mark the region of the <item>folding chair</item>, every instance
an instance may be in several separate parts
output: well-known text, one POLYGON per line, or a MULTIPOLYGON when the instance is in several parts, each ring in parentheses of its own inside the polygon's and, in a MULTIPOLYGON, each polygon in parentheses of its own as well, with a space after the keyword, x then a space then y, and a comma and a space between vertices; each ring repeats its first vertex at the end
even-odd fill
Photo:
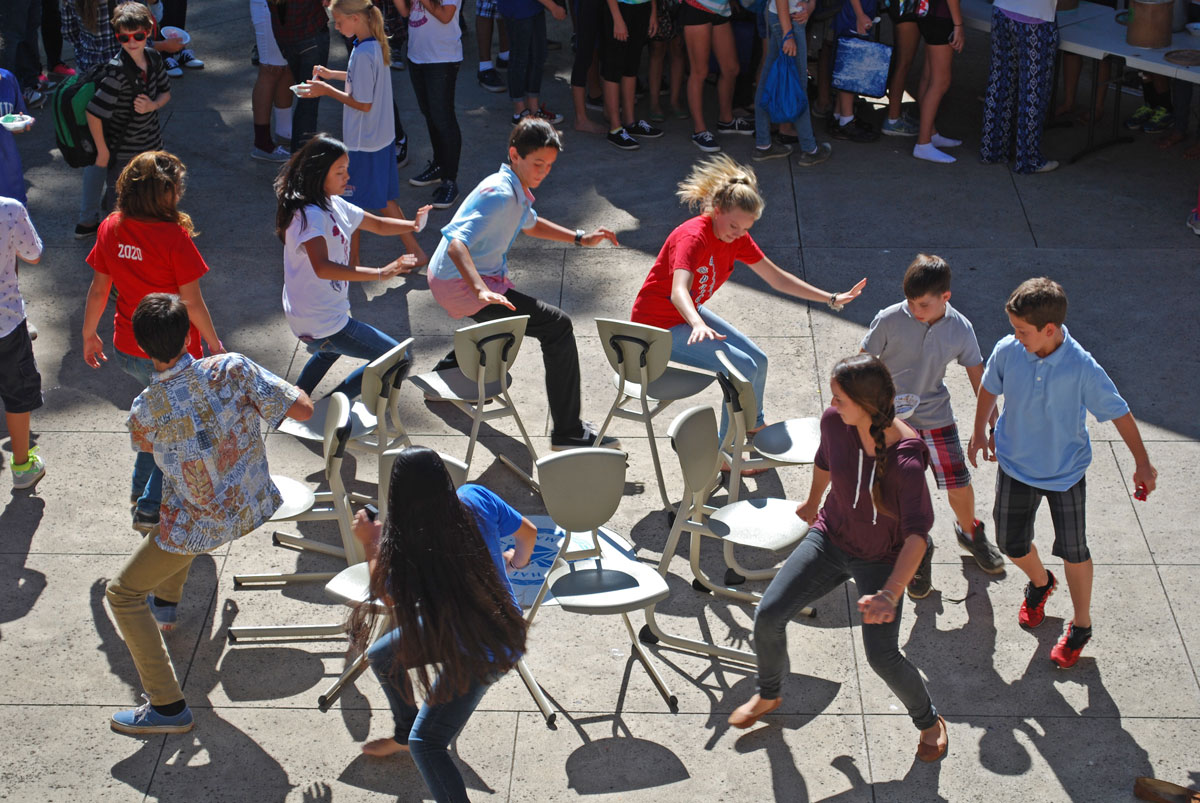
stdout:
MULTIPOLYGON (((529 315, 505 318, 462 328, 454 334, 454 351, 458 367, 422 374, 412 379, 412 383, 424 393, 427 399, 450 402, 473 419, 465 462, 469 469, 482 422, 510 416, 515 420, 532 461, 536 462, 536 452, 508 391, 512 380, 508 370, 519 352, 529 315)), ((534 480, 502 454, 500 460, 536 488, 534 480)))
POLYGON ((674 401, 692 396, 702 391, 715 380, 712 374, 688 368, 669 366, 672 341, 670 331, 661 328, 611 319, 597 319, 596 323, 604 351, 614 371, 613 383, 618 392, 597 437, 602 438, 613 417, 644 422, 647 434, 660 494, 664 507, 672 506, 666 490, 653 427, 653 418, 674 401), (625 405, 635 402, 638 408, 630 408, 625 405))
POLYGON ((540 527, 556 527, 563 532, 562 544, 557 558, 527 617, 531 623, 547 592, 551 592, 564 612, 588 615, 621 615, 634 651, 671 709, 676 711, 677 699, 635 633, 628 614, 665 599, 670 593, 665 579, 652 567, 626 555, 612 544, 616 536, 602 526, 615 513, 623 494, 627 455, 620 451, 604 448, 582 448, 555 454, 539 460, 537 465, 542 495, 550 517, 533 517, 540 527), (590 546, 573 548, 572 533, 585 534, 590 546))
MULTIPOLYGON (((745 569, 736 560, 733 549, 739 546, 775 552, 789 552, 807 535, 808 525, 795 514, 797 503, 781 499, 756 499, 739 501, 716 509, 708 504, 719 469, 720 456, 715 413, 710 407, 696 407, 683 412, 671 424, 668 434, 679 459, 686 488, 657 570, 665 578, 683 532, 690 533, 690 562, 695 589, 755 603, 762 595, 716 584, 700 567, 701 540, 706 537, 722 541, 726 566, 742 576, 754 579, 770 579, 778 568, 754 571, 745 569)), ((753 664, 754 654, 666 633, 657 625, 652 604, 646 610, 647 627, 642 630, 642 639, 651 643, 661 642, 677 648, 753 664)), ((811 609, 803 612, 811 616, 811 609)))

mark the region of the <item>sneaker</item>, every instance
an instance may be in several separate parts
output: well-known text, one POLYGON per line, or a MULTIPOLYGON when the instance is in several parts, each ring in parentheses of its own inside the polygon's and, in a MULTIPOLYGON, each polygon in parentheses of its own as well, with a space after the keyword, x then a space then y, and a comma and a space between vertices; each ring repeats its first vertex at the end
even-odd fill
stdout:
POLYGON ((984 522, 976 519, 974 523, 974 531, 972 535, 968 536, 955 521, 954 527, 957 539, 961 547, 972 554, 978 566, 984 571, 990 574, 999 574, 1004 572, 1005 562, 995 545, 987 540, 984 522))
POLYGON ((607 139, 609 143, 620 149, 629 151, 639 149, 639 142, 623 127, 615 131, 607 133, 607 139))
POLYGON ((708 153, 713 153, 720 152, 721 149, 712 133, 706 130, 701 132, 693 134, 691 138, 692 142, 702 151, 708 153))
POLYGON ((756 162, 766 161, 772 159, 786 157, 792 153, 792 149, 789 145, 773 142, 766 148, 760 148, 756 146, 753 151, 752 160, 756 162))
POLYGON ((150 512, 143 511, 135 507, 132 517, 132 528, 137 531, 143 534, 149 534, 159 527, 160 521, 160 512, 157 510, 150 512))
POLYGON ((1063 635, 1051 651, 1051 660, 1061 668, 1069 668, 1075 665, 1080 657, 1083 647, 1089 642, 1092 635, 1092 628, 1076 628, 1073 622, 1069 622, 1063 635))
POLYGON ((407 137, 403 139, 395 143, 395 149, 397 165, 398 168, 406 166, 409 160, 407 137))
POLYGON ((37 84, 36 89, 40 91, 45 92, 51 88, 52 83, 48 76, 44 73, 37 76, 37 84))
POLYGON ((557 125, 563 122, 563 115, 549 110, 543 103, 535 113, 532 115, 538 119, 543 120, 553 125, 557 125))
POLYGON ((927 548, 915 574, 909 583, 906 590, 909 597, 914 600, 924 599, 932 592, 931 571, 932 567, 931 563, 934 550, 934 546, 931 541, 927 541, 927 548))
POLYGON ((69 77, 76 74, 76 70, 63 63, 59 63, 52 68, 51 72, 64 77, 69 77))
POLYGON ((1137 108, 1134 113, 1123 121, 1123 124, 1126 129, 1133 130, 1142 129, 1140 128, 1154 116, 1156 109, 1148 105, 1144 104, 1137 108))
POLYGON ((1161 133, 1174 126, 1175 118, 1165 107, 1158 107, 1155 111, 1152 117, 1143 125, 1142 130, 1147 133, 1161 133))
POLYGON ((41 107, 45 104, 46 98, 44 94, 35 88, 30 87, 23 90, 23 98, 28 109, 36 109, 41 107))
POLYGON ((163 632, 170 632, 175 626, 177 619, 177 605, 159 605, 155 596, 151 594, 147 598, 147 604, 156 621, 163 632))
POLYGON ((801 152, 797 158, 796 162, 799 167, 806 167, 816 165, 828 160, 832 154, 832 147, 830 143, 826 142, 818 143, 817 151, 812 152, 801 152))
POLYGON ((166 72, 169 77, 176 78, 183 76, 183 71, 177 60, 174 56, 168 56, 164 58, 164 64, 166 68, 166 72))
POLYGON ((1200 211, 1194 210, 1189 215, 1186 224, 1193 233, 1200 236, 1200 211))
POLYGON ((503 77, 493 68, 477 72, 477 81, 482 88, 490 92, 497 93, 505 92, 507 84, 503 77))
POLYGON ((585 108, 589 110, 600 111, 604 111, 604 103, 602 97, 587 97, 585 100, 585 108))
POLYGON ((1059 166, 1059 162, 1055 160, 1046 160, 1040 167, 1033 171, 1035 173, 1047 173, 1056 170, 1059 166))
POLYGON ((919 126, 913 124, 911 120, 902 115, 895 120, 889 119, 885 119, 881 127, 882 135, 902 137, 913 137, 918 135, 919 131, 919 126))
POLYGON ((511 122, 514 126, 518 124, 521 120, 531 115, 530 111, 526 109, 521 111, 520 113, 514 113, 511 118, 511 122))
POLYGON ((416 176, 409 179, 410 185, 418 187, 429 186, 442 183, 441 168, 431 160, 427 164, 424 170, 416 176))
POLYGON ((639 119, 638 121, 624 125, 624 129, 631 134, 635 134, 639 137, 649 138, 653 139, 662 137, 664 133, 663 130, 652 125, 643 119, 639 119))
POLYGON ((444 180, 433 194, 432 205, 435 209, 445 209, 450 207, 458 200, 459 192, 455 181, 451 180, 444 180))
POLYGON ((28 457, 25 463, 18 465, 10 459, 13 486, 14 490, 24 490, 33 488, 45 474, 45 462, 38 454, 38 446, 31 446, 28 450, 28 457))
POLYGON ((175 55, 176 62, 182 67, 189 69, 203 69, 205 64, 202 60, 196 57, 191 49, 184 49, 175 55))
POLYGON ((142 695, 146 702, 137 708, 120 711, 111 716, 110 727, 115 731, 132 735, 163 733, 185 733, 193 729, 194 721, 191 711, 186 705, 182 712, 174 716, 166 716, 159 713, 151 706, 148 696, 142 695))
POLYGON ((1018 617, 1019 624, 1031 628, 1036 627, 1041 624, 1045 617, 1044 612, 1044 607, 1047 600, 1054 592, 1057 586, 1057 580, 1051 572, 1047 571, 1050 582, 1043 588, 1036 587, 1030 582, 1026 584, 1023 598, 1018 617))
POLYGON ((266 151, 257 147, 252 148, 250 158, 260 161, 276 163, 281 163, 286 162, 290 159, 291 153, 288 149, 282 146, 277 146, 271 151, 266 151))
POLYGON ((95 221, 88 223, 78 223, 75 227, 73 236, 77 239, 85 239, 96 235, 101 221, 95 221))
POLYGON ((878 131, 874 127, 855 118, 845 125, 838 124, 836 116, 831 116, 830 133, 835 139, 844 140, 860 143, 867 143, 876 141, 880 136, 878 131))
POLYGON ((576 448, 586 448, 596 446, 603 448, 620 449, 621 445, 618 439, 607 435, 602 438, 599 443, 596 443, 596 435, 598 431, 595 425, 587 421, 581 421, 581 433, 574 436, 562 436, 552 431, 551 438, 551 451, 558 451, 576 448))
POLYGON ((755 131, 754 122, 743 117, 734 117, 730 122, 717 122, 717 133, 726 134, 735 134, 752 135, 755 131))

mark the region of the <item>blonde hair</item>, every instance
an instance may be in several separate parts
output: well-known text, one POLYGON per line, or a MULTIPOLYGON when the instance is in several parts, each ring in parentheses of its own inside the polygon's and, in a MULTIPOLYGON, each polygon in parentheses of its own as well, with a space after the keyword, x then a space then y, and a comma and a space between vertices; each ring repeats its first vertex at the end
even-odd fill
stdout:
POLYGON ((725 212, 737 209, 753 214, 757 220, 766 204, 760 193, 754 171, 749 167, 738 163, 726 155, 722 154, 705 160, 696 165, 684 180, 677 185, 677 196, 692 209, 706 212, 712 210, 725 212))
POLYGON ((365 15, 368 29, 371 35, 378 43, 381 49, 385 65, 391 65, 391 52, 386 32, 382 12, 369 0, 331 0, 329 7, 333 13, 347 16, 357 14, 365 15))

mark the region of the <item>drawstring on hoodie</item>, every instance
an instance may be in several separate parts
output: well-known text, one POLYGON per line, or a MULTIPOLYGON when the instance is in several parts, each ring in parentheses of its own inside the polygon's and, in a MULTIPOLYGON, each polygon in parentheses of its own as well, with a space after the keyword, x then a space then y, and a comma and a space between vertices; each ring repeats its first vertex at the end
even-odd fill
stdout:
MULTIPOLYGON (((856 487, 854 495, 854 504, 856 508, 859 504, 862 487, 861 483, 863 463, 864 451, 861 447, 858 451, 858 470, 856 476, 856 487)), ((867 484, 868 502, 872 508, 872 525, 877 524, 877 511, 873 503, 871 492, 877 461, 873 458, 871 466, 871 473, 867 484)))

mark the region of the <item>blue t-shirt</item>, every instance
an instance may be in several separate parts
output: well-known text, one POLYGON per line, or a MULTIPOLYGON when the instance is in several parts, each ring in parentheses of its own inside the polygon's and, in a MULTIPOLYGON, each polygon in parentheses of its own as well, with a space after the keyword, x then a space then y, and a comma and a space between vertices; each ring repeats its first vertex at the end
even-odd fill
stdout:
POLYGON ((1091 412, 1101 423, 1129 413, 1129 408, 1104 370, 1069 334, 1063 326, 1064 342, 1045 358, 1028 351, 1011 334, 999 341, 988 360, 982 381, 983 387, 991 393, 1004 396, 1004 405, 997 424, 995 438, 997 462, 1005 473, 1023 483, 1043 490, 1064 491, 1075 485, 1084 475, 1091 459, 1090 442, 1086 427, 1086 413, 1091 412))
POLYGON ((465 484, 456 491, 460 500, 472 513, 505 587, 508 589, 515 606, 520 612, 521 606, 508 578, 507 569, 500 541, 502 537, 512 535, 521 527, 523 519, 522 515, 487 488, 473 484, 465 484))
POLYGON ((429 276, 443 280, 462 279, 447 251, 450 239, 459 240, 468 248, 477 271, 482 276, 502 276, 507 274, 507 252, 520 232, 531 228, 537 223, 537 213, 533 208, 534 198, 521 184, 520 180, 510 166, 505 163, 498 172, 484 179, 465 199, 451 221, 441 230, 442 238, 430 261, 429 276))
MULTIPOLYGON (((13 133, 0 126, 0 196, 16 199, 23 204, 27 203, 22 166, 13 133)), ((19 113, 27 113, 19 83, 12 73, 0 67, 0 116, 19 113)))

